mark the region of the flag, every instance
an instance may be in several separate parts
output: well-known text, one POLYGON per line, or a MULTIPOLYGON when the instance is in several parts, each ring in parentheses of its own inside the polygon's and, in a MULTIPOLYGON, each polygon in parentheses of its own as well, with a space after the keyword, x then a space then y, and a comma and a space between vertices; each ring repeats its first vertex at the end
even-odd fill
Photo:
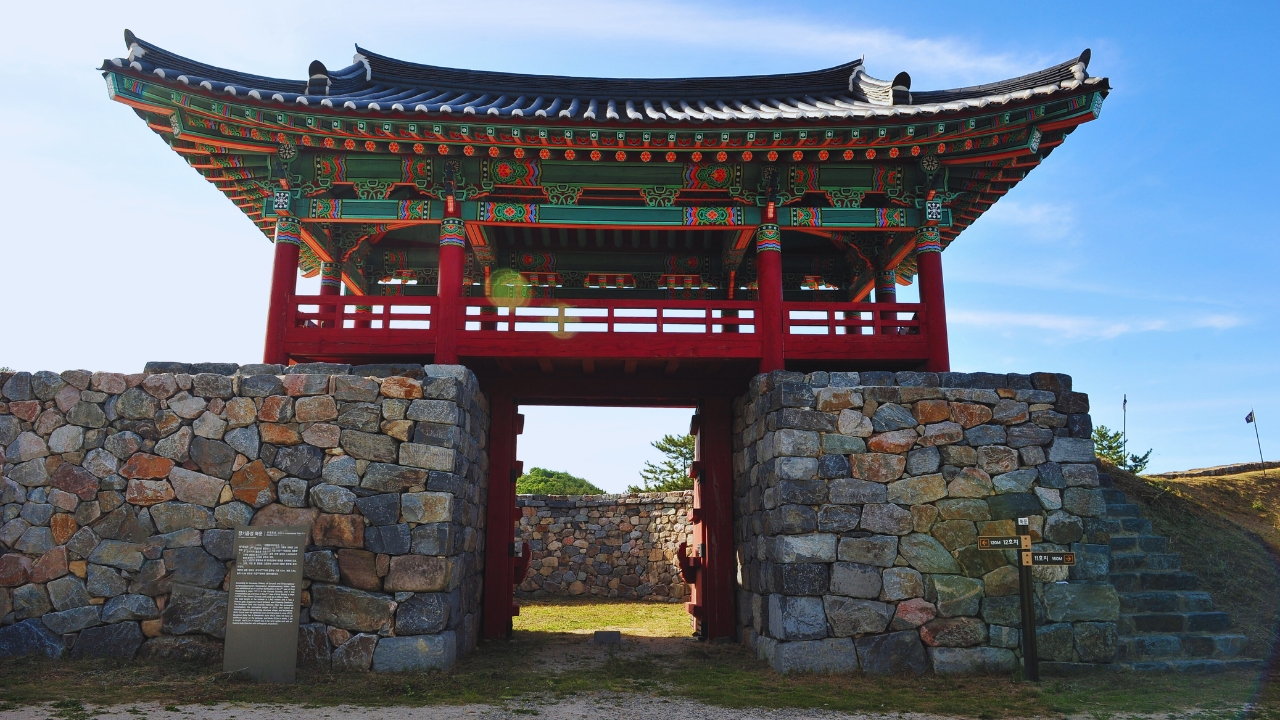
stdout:
POLYGON ((1252 410, 1245 418, 1246 423, 1255 423, 1255 416, 1252 410))
POLYGON ((1123 401, 1122 408, 1123 410, 1127 410, 1127 395, 1126 393, 1123 397, 1123 401))

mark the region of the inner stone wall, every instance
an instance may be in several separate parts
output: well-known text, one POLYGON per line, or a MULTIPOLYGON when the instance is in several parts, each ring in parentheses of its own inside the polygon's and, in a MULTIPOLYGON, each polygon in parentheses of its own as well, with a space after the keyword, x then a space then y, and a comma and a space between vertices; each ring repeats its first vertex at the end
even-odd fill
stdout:
POLYGON ((518 539, 529 543, 532 555, 529 571, 517 592, 530 597, 585 595, 656 601, 680 601, 688 594, 676 559, 680 542, 691 542, 687 514, 692 506, 692 492, 581 496, 517 495, 520 514, 516 534, 518 539))
POLYGON ((473 374, 462 366, 261 365, 150 363, 144 373, 129 375, 85 371, 0 373, 0 545, 0 656, 30 654, 215 660, 222 654, 233 526, 309 525, 298 662, 351 670, 405 670, 447 666, 476 643, 482 586, 487 465, 488 404, 473 374))
POLYGON ((776 372, 754 378, 748 394, 735 402, 734 449, 736 539, 740 573, 739 616, 742 638, 779 671, 966 672, 1012 670, 1020 652, 1017 556, 1013 551, 978 551, 977 535, 1015 535, 1015 518, 1030 516, 1034 549, 1077 551, 1078 566, 1034 568, 1040 658, 1064 663, 1111 663, 1117 654, 1118 595, 1108 580, 1110 546, 1079 543, 1085 530, 1107 511, 1096 468, 1087 395, 1072 391, 1070 377, 1056 374, 776 372))

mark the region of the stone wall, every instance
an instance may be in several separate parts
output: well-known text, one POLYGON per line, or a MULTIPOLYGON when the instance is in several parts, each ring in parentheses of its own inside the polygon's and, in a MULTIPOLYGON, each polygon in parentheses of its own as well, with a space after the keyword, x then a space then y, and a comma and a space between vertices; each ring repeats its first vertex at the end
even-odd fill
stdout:
POLYGON ((1056 662, 1107 663, 1115 661, 1119 599, 1108 580, 1109 547, 1078 542, 1106 510, 1095 463, 1087 396, 1072 391, 1070 377, 1055 374, 813 373, 776 372, 754 378, 748 394, 735 402, 734 446, 736 534, 740 567, 739 620, 743 638, 778 670, 950 673, 1013 669, 1019 650, 1018 575, 1013 551, 978 551, 977 535, 1014 535, 1016 518, 1030 515, 1034 549, 1075 550, 1080 556, 1076 568, 1034 568, 1040 658, 1056 662))
POLYGON ((488 407, 473 374, 462 366, 261 365, 152 363, 143 374, 22 372, 0 374, 0 507, 0 545, 0 655, 29 654, 194 659, 219 657, 224 633, 233 526, 312 525, 306 556, 299 662, 357 670, 396 670, 447 666, 476 642, 481 591, 487 470, 488 407))
POLYGON ((517 592, 531 597, 584 595, 671 602, 683 600, 687 593, 676 558, 680 542, 689 542, 691 526, 686 517, 692 506, 692 492, 583 496, 518 495, 517 504, 521 512, 516 536, 530 545, 532 557, 528 574, 517 592))

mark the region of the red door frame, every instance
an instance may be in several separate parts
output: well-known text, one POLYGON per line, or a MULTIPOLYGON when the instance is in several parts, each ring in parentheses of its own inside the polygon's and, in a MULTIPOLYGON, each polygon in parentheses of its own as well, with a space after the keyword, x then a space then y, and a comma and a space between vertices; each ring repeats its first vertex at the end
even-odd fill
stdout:
POLYGON ((736 639, 736 561, 733 530, 732 397, 746 391, 746 378, 606 378, 541 377, 481 377, 481 386, 490 396, 489 479, 486 532, 483 637, 489 639, 509 638, 512 618, 519 612, 514 600, 516 558, 514 545, 515 505, 515 482, 521 464, 515 459, 521 417, 517 412, 519 404, 596 405, 631 407, 696 407, 696 417, 695 548, 700 558, 686 607, 697 621, 698 634, 705 640, 736 639))

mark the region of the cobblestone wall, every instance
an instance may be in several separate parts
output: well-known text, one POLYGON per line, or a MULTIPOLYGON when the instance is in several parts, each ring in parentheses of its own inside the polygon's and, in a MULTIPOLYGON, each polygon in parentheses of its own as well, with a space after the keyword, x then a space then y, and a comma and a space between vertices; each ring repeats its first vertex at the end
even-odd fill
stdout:
POLYGON ((737 537, 741 584, 738 605, 743 638, 778 670, 950 673, 1013 669, 1019 650, 1018 575, 1013 551, 978 551, 977 535, 1014 535, 1016 517, 1030 516, 1035 549, 1075 550, 1081 563, 1073 568, 1035 568, 1038 636, 1043 655, 1061 662, 1108 663, 1116 658, 1119 599, 1108 580, 1109 546, 1080 544, 1085 527, 1107 511, 1096 469, 1087 396, 1072 391, 1070 377, 1054 374, 812 373, 776 372, 754 378, 748 394, 735 402, 734 453, 737 537))
POLYGON ((592 596, 674 602, 684 599, 687 593, 676 560, 678 544, 689 541, 690 527, 687 520, 692 492, 683 492, 590 496, 519 495, 516 502, 521 512, 516 536, 529 544, 532 552, 530 569, 518 591, 529 596, 592 596))
POLYGON ((144 373, 41 372, 0 374, 0 503, 3 513, 0 536, 0 655, 30 654, 191 659, 218 657, 224 632, 233 526, 312 525, 307 553, 298 661, 347 670, 400 670, 448 666, 475 643, 481 590, 487 469, 488 406, 472 373, 462 366, 261 365, 150 363, 144 373))

